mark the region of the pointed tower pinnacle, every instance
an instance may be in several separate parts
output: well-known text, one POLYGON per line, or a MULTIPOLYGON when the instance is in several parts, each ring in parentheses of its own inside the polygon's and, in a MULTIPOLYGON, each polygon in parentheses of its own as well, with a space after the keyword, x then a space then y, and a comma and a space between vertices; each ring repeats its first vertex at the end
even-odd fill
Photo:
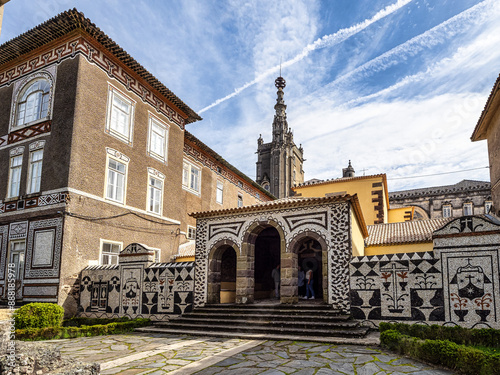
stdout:
POLYGON ((284 92, 283 90, 286 86, 286 82, 284 78, 280 76, 275 81, 275 85, 278 89, 277 94, 277 98, 276 103, 274 107, 276 112, 274 117, 273 126, 273 141, 280 143, 284 142, 284 137, 288 130, 288 126, 286 116, 286 105, 283 98, 284 96, 284 92))

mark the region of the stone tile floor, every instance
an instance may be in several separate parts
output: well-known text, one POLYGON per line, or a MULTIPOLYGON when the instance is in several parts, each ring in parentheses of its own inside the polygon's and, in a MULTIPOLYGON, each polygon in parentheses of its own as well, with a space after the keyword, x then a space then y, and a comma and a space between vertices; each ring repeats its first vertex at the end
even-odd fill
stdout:
POLYGON ((101 374, 148 375, 168 374, 231 375, 251 375, 255 374, 276 375, 286 374, 305 375, 353 374, 358 375, 388 374, 395 375, 407 374, 418 375, 446 375, 454 372, 437 368, 386 352, 377 347, 323 344, 299 341, 276 341, 231 339, 139 333, 130 334, 48 341, 47 345, 55 345, 60 349, 63 356, 70 356, 83 362, 99 362, 101 366, 101 374))

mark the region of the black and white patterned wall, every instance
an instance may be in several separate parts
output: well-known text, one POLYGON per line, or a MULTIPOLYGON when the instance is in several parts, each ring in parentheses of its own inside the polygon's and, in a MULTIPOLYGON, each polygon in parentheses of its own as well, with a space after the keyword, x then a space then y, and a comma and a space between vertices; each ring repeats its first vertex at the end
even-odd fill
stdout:
POLYGON ((166 320, 173 315, 179 315, 192 310, 193 304, 194 276, 194 262, 183 262, 181 263, 157 263, 144 267, 141 263, 134 264, 126 263, 122 265, 100 266, 90 266, 82 271, 80 294, 80 316, 95 317, 110 317, 127 316, 131 318, 144 317, 157 321, 166 320))
POLYGON ((423 322, 429 324, 460 325, 466 327, 483 327, 500 328, 499 272, 500 224, 482 217, 463 217, 452 221, 443 228, 434 233, 434 252, 408 253, 358 257, 353 258, 350 265, 351 311, 354 318, 378 325, 379 321, 423 322))

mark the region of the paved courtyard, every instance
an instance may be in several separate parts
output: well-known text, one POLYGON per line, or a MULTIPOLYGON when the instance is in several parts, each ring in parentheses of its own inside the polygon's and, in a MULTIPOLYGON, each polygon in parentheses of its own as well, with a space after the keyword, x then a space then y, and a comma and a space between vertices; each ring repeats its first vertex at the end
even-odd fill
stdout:
POLYGON ((70 356, 83 362, 99 362, 101 366, 101 374, 146 374, 150 375, 167 374, 190 374, 209 375, 216 374, 249 375, 255 374, 278 375, 284 374, 305 375, 351 374, 362 375, 383 374, 442 375, 454 373, 436 368, 406 358, 384 352, 379 348, 348 345, 337 345, 295 341, 275 341, 228 339, 158 334, 135 333, 131 334, 47 341, 48 345, 55 345, 60 349, 63 356, 70 356))

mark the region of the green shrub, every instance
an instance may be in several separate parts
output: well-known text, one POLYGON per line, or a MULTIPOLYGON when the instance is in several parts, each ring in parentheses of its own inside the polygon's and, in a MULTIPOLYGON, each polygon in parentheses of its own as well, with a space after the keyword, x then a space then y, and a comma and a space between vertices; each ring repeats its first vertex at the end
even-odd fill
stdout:
POLYGON ((448 340, 458 344, 469 345, 473 346, 500 347, 500 330, 490 329, 469 329, 458 326, 449 327, 447 326, 433 325, 429 326, 418 324, 409 325, 402 323, 389 323, 381 322, 379 326, 380 333, 387 330, 395 330, 401 333, 401 334, 422 339, 439 340, 448 340))
POLYGON ((69 326, 65 327, 54 327, 38 328, 20 329, 16 330, 16 339, 28 341, 32 341, 53 339, 66 338, 85 337, 112 334, 119 334, 133 331, 135 328, 147 326, 152 323, 149 319, 138 318, 138 319, 124 321, 105 324, 101 324, 89 326, 83 325, 80 327, 69 326))
POLYGON ((25 305, 16 310, 15 316, 15 325, 16 329, 38 328, 53 327, 60 327, 63 320, 64 310, 60 305, 49 303, 31 303, 26 305, 25 305))
POLYGON ((106 324, 118 322, 126 322, 131 320, 127 317, 113 318, 98 318, 78 317, 74 317, 63 321, 62 325, 66 327, 80 327, 84 325, 89 326, 102 324, 106 324))
MULTIPOLYGON (((395 329, 390 329, 388 325, 381 326, 381 333, 380 338, 382 346, 408 356, 435 364, 444 366, 466 375, 500 375, 500 354, 494 354, 446 340, 432 340, 428 339, 424 340, 404 334, 395 329)), ((433 327, 431 331, 436 330, 433 327)))

